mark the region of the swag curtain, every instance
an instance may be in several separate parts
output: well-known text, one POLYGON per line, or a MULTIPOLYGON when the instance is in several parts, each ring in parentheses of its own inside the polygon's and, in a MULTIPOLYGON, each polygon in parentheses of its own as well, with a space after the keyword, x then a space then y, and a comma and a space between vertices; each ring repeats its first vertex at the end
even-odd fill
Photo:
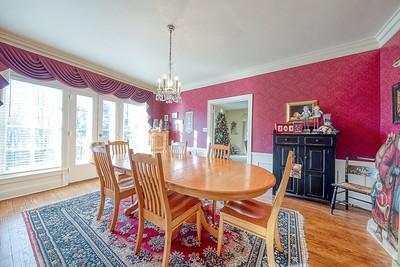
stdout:
MULTIPOLYGON (((9 68, 22 75, 35 79, 46 81, 57 80, 68 86, 76 88, 89 88, 100 94, 112 94, 119 98, 126 99, 130 99, 140 103, 149 102, 153 93, 128 84, 82 69, 45 57, 17 48, 0 42, 0 72, 9 68)), ((4 88, 8 83, 0 74, 0 89, 4 88)))

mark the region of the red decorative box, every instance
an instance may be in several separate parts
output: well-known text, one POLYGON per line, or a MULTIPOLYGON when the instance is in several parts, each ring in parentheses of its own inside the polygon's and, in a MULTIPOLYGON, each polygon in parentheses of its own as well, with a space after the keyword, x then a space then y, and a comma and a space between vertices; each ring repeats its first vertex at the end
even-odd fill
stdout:
POLYGON ((278 133, 299 133, 303 132, 303 124, 297 123, 275 123, 275 132, 278 133))

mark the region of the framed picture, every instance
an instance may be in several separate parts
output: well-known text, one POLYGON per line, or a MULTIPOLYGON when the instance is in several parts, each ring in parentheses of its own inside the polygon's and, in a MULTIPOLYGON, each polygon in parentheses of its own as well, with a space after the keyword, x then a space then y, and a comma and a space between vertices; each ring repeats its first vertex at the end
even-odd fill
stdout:
POLYGON ((396 124, 400 124, 400 82, 392 86, 392 113, 393 123, 396 124))
POLYGON ((177 119, 178 117, 178 112, 172 112, 171 115, 172 120, 173 119, 177 119))
POLYGON ((302 117, 303 107, 306 106, 309 108, 310 112, 312 112, 314 106, 318 104, 318 100, 311 100, 309 101, 295 102, 287 103, 286 106, 286 121, 288 122, 301 121, 305 118, 302 117))
POLYGON ((168 115, 164 115, 164 123, 165 121, 168 122, 168 118, 169 120, 168 116, 169 117, 168 115))
POLYGON ((185 132, 189 134, 192 133, 193 129, 193 111, 189 111, 185 113, 185 117, 184 124, 185 132))

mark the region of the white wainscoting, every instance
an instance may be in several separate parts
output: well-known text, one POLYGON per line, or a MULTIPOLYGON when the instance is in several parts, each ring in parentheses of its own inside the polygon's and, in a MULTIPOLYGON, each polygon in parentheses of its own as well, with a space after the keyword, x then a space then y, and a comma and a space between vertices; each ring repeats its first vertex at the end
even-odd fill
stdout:
POLYGON ((55 171, 42 172, 38 172, 18 177, 9 177, 0 179, 0 200, 4 200, 21 196, 39 192, 61 187, 66 185, 65 177, 67 171, 59 170, 53 170, 55 171))

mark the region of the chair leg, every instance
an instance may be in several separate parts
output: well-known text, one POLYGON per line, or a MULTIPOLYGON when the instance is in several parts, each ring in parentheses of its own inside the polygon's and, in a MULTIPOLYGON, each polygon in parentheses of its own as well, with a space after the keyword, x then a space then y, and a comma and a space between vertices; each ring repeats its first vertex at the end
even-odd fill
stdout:
POLYGON ((274 248, 274 238, 273 234, 271 235, 267 235, 267 237, 265 241, 266 243, 267 254, 268 264, 269 267, 275 267, 276 265, 275 266, 274 248))
POLYGON ((215 225, 216 221, 216 213, 217 201, 213 200, 213 204, 211 205, 213 205, 212 210, 213 222, 215 225))
POLYGON ((275 243, 277 248, 279 252, 283 252, 283 248, 280 240, 280 237, 278 225, 276 225, 275 229, 274 233, 275 231, 275 243))
POLYGON ((335 208, 336 203, 336 199, 338 187, 335 186, 334 192, 332 197, 331 204, 331 213, 332 215, 335 208))
POLYGON ((135 250, 134 253, 137 254, 139 253, 141 246, 142 240, 144 229, 144 220, 143 216, 140 211, 139 213, 139 217, 138 230, 137 234, 135 250))
POLYGON ((201 207, 200 207, 196 214, 196 222, 197 234, 197 238, 200 243, 201 241, 201 233, 202 229, 201 220, 201 214, 200 214, 202 211, 201 207))
POLYGON ((113 232, 115 228, 116 223, 118 219, 119 211, 120 200, 119 198, 115 198, 114 200, 113 217, 110 229, 111 232, 113 232))
POLYGON ((224 222, 224 218, 222 214, 220 216, 219 225, 217 247, 217 255, 218 257, 221 256, 222 247, 223 239, 223 234, 224 222))
POLYGON ((346 204, 345 202, 346 210, 350 209, 349 208, 349 206, 348 202, 349 204, 348 198, 349 200, 349 194, 347 188, 345 191, 345 196, 346 204))
POLYGON ((105 196, 103 192, 101 192, 99 207, 98 209, 97 220, 101 220, 100 219, 102 215, 104 210, 105 200, 105 196))
POLYGON ((169 259, 171 246, 172 236, 172 229, 167 229, 169 228, 165 229, 165 237, 164 250, 162 263, 162 267, 167 267, 169 264, 169 259))

